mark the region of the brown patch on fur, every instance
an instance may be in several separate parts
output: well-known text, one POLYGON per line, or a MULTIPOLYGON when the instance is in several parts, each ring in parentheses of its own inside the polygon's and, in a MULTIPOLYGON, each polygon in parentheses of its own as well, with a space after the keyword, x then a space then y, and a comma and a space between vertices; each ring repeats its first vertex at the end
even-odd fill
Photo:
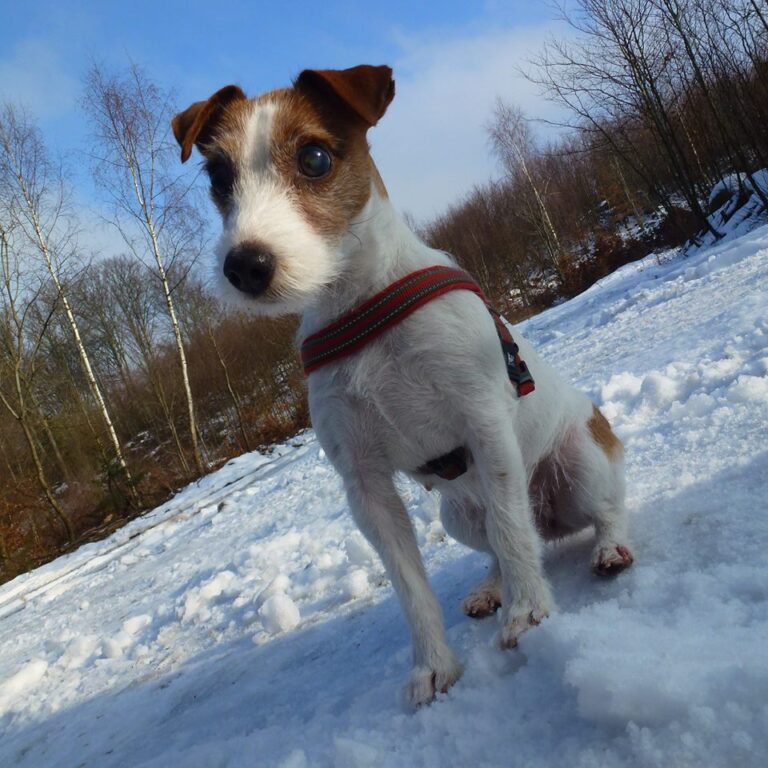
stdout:
POLYGON ((240 171, 239 161, 246 138, 248 119, 254 105, 254 100, 243 99, 231 102, 221 111, 214 128, 209 134, 205 142, 200 142, 197 146, 206 161, 205 167, 211 181, 210 196, 222 216, 226 218, 231 202, 231 195, 240 171), (222 176, 229 177, 229 189, 219 190, 219 182, 222 176))
POLYGON ((623 446, 618 437, 614 434, 608 421, 596 406, 593 405, 593 414, 586 423, 594 441, 603 451, 609 459, 618 459, 623 453, 623 446))
POLYGON ((279 101, 272 128, 272 158, 274 166, 289 188, 294 191, 303 214, 317 232, 326 236, 339 237, 346 232, 352 219, 364 206, 370 195, 372 180, 372 165, 365 133, 366 129, 359 120, 350 121, 347 115, 302 92, 294 90, 286 93, 279 101), (300 148, 308 144, 317 144, 328 150, 332 158, 331 171, 321 178, 308 178, 299 171, 297 157, 300 148))
POLYGON ((236 164, 242 153, 245 140, 248 121, 256 100, 246 99, 241 101, 231 102, 222 112, 213 131, 211 132, 207 141, 198 145, 198 148, 206 158, 215 152, 223 153, 236 164))
POLYGON ((172 122, 173 132, 182 149, 182 163, 189 158, 194 144, 206 160, 206 169, 211 180, 211 198, 222 216, 226 216, 229 206, 231 191, 237 175, 237 160, 244 142, 248 116, 253 108, 253 101, 246 98, 243 92, 236 86, 227 86, 216 93, 207 100, 194 103, 186 110, 176 115, 172 122), (220 189, 222 178, 228 178, 230 189, 220 189))
MULTIPOLYGON (((294 195, 305 218, 319 234, 334 240, 348 231, 351 222, 367 203, 373 184, 383 197, 387 196, 386 189, 370 156, 365 132, 384 114, 395 93, 390 68, 364 65, 345 70, 306 70, 299 75, 293 88, 272 91, 248 101, 237 86, 229 86, 216 93, 206 102, 198 102, 173 119, 174 132, 182 148, 182 157, 186 160, 194 143, 208 161, 207 168, 213 180, 227 163, 236 172, 243 150, 249 118, 254 108, 266 104, 275 105, 270 142, 271 159, 274 169, 294 195), (300 172, 297 157, 300 149, 307 144, 317 144, 326 149, 332 156, 331 171, 323 177, 309 178, 300 172)), ((228 199, 216 191, 215 182, 212 197, 223 216, 227 215, 228 199)))
POLYGON ((177 114, 172 121, 172 129, 175 137, 181 148, 181 160, 183 164, 190 157, 193 145, 200 148, 208 142, 215 131, 219 122, 229 111, 232 105, 247 102, 246 97, 242 90, 236 85, 229 85, 214 93, 208 100, 195 103, 182 112, 177 114))
POLYGON ((295 85, 297 90, 307 93, 318 93, 324 101, 334 101, 346 108, 354 119, 361 121, 368 127, 375 125, 384 114, 395 95, 395 85, 390 67, 384 66, 361 65, 343 70, 304 70, 297 79, 295 85))

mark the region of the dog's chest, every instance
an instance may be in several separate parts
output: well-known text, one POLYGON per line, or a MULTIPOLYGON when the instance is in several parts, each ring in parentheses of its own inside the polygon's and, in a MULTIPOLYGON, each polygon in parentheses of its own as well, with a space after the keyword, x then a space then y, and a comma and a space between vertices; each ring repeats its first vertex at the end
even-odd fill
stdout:
POLYGON ((310 377, 310 407, 318 436, 333 449, 338 446, 339 465, 354 462, 358 453, 367 451, 382 458, 392 469, 412 472, 458 448, 467 448, 475 437, 478 408, 490 407, 510 429, 513 421, 514 399, 494 322, 481 301, 469 292, 457 291, 437 299, 352 356, 333 367, 322 369, 310 377))
POLYGON ((436 456, 441 455, 461 444, 465 437, 462 417, 448 397, 438 371, 418 365, 417 355, 410 351, 398 350, 385 356, 386 364, 382 366, 380 357, 374 356, 369 360, 363 359, 351 384, 351 390, 356 398, 366 402, 372 417, 377 421, 377 428, 385 439, 386 450, 394 467, 401 470, 413 470, 436 456))
POLYGON ((332 383, 310 381, 310 403, 313 421, 322 442, 346 448, 351 444, 362 450, 372 449, 386 457, 392 469, 411 472, 438 456, 442 455, 462 444, 465 436, 463 420, 446 395, 444 383, 439 380, 440 366, 419 364, 419 354, 412 348, 398 344, 397 334, 371 350, 365 350, 333 378, 332 383))

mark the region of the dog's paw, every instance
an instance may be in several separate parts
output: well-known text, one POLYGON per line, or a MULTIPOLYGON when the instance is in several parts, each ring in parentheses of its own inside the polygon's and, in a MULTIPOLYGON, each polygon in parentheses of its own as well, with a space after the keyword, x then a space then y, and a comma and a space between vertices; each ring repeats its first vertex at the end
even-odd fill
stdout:
POLYGON ((499 635, 499 644, 502 649, 516 648, 520 636, 531 627, 539 625, 548 615, 548 609, 541 606, 533 606, 529 604, 522 607, 518 606, 511 608, 499 635))
POLYGON ((407 705, 412 709, 417 709, 432 702, 438 693, 444 693, 460 678, 464 668, 455 658, 451 658, 438 669, 426 666, 418 666, 414 668, 404 691, 404 695, 407 705))
POLYGON ((592 571, 596 574, 602 576, 612 576, 616 575, 633 564, 634 558, 629 548, 623 545, 615 544, 602 544, 595 548, 592 558, 591 565, 592 571))
POLYGON ((465 599, 462 603, 462 611, 468 616, 472 618, 479 619, 484 618, 496 612, 501 605, 501 593, 500 586, 496 583, 486 581, 473 590, 465 599))

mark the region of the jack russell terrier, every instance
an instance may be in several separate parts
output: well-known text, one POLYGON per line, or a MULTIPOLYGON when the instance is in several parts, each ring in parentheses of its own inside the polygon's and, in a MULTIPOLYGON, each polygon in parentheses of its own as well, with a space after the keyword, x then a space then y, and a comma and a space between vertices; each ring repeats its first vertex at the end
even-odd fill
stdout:
POLYGON ((395 94, 391 68, 363 65, 344 70, 304 70, 291 86, 250 99, 232 84, 175 116, 172 127, 185 162, 195 145, 204 158, 212 198, 224 220, 212 278, 221 297, 242 308, 269 315, 301 314, 300 338, 308 381, 310 413, 319 441, 342 478, 354 518, 383 561, 409 623, 413 644, 413 669, 405 694, 413 707, 427 703, 458 680, 463 668, 446 642, 440 606, 428 582, 410 520, 392 479, 398 470, 441 493, 441 519, 448 534, 493 558, 489 576, 463 602, 469 616, 484 617, 500 608, 500 645, 513 648, 523 632, 542 621, 554 606, 542 569, 541 541, 561 538, 592 525, 597 535, 591 565, 596 574, 616 574, 634 561, 627 544, 623 447, 600 412, 585 395, 565 382, 516 331, 513 340, 507 327, 486 306, 479 288, 451 257, 420 242, 393 207, 369 151, 366 132, 380 120, 395 94))

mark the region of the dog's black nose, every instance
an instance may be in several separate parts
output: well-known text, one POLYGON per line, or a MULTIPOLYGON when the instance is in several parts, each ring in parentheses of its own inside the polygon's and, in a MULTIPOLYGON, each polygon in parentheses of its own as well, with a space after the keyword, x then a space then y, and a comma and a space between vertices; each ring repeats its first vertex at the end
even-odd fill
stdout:
POLYGON ((275 260, 273 255, 257 246, 245 243, 237 246, 228 252, 223 265, 223 272, 231 284, 239 290, 254 297, 263 293, 270 284, 274 272, 275 260))

